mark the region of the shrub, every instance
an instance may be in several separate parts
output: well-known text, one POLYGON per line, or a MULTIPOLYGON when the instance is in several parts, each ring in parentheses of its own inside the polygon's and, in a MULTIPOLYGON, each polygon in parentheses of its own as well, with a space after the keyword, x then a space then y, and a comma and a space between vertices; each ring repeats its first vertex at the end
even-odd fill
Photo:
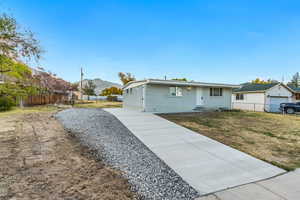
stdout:
POLYGON ((0 98, 0 111, 5 111, 9 110, 14 106, 14 102, 12 98, 7 96, 3 96, 1 97, 0 98))
POLYGON ((107 96, 107 101, 118 101, 118 97, 116 96, 107 96))

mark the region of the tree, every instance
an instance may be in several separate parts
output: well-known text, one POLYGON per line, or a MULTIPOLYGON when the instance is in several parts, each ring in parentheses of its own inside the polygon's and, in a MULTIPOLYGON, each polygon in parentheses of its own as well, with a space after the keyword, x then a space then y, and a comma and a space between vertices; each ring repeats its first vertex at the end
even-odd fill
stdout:
POLYGON ((288 84, 295 87, 299 87, 300 81, 300 77, 298 72, 294 74, 291 80, 288 84))
POLYGON ((187 79, 185 78, 173 78, 172 80, 180 81, 184 81, 187 82, 187 79))
POLYGON ((131 81, 135 81, 136 80, 134 76, 130 73, 126 73, 126 74, 122 72, 119 72, 118 75, 120 79, 123 84, 124 85, 125 85, 129 82, 131 81))
POLYGON ((37 60, 40 59, 42 52, 43 52, 41 48, 37 39, 35 39, 34 35, 31 31, 27 30, 20 30, 19 26, 14 18, 9 16, 5 14, 1 14, 3 15, 0 15, 0 54, 15 60, 17 59, 24 58, 30 59, 33 58, 37 60))
POLYGON ((87 84, 85 84, 85 85, 82 89, 84 94, 88 96, 88 100, 90 100, 90 96, 95 95, 95 91, 94 91, 96 87, 96 85, 94 84, 92 80, 88 80, 87 84))
POLYGON ((118 95, 122 95, 122 89, 115 87, 109 87, 111 88, 106 88, 103 90, 102 91, 100 95, 103 96, 118 95))
POLYGON ((264 80, 259 78, 255 78, 257 79, 251 81, 251 84, 267 84, 276 83, 280 83, 276 80, 269 79, 266 81, 264 80))
POLYGON ((21 62, 19 62, 23 59, 30 59, 34 58, 36 61, 41 58, 42 50, 37 39, 35 39, 34 35, 31 31, 27 30, 21 30, 15 19, 5 14, 0 15, 0 77, 4 83, 0 84, 0 97, 11 97, 16 100, 20 98, 20 106, 22 103, 22 97, 34 94, 38 91, 37 85, 33 84, 35 81, 32 76, 30 68, 21 62))
POLYGON ((5 80, 3 84, 1 84, 0 91, 0 96, 10 96, 15 97, 22 96, 26 95, 29 91, 34 91, 31 89, 27 89, 31 86, 30 82, 32 78, 32 74, 31 71, 28 66, 20 62, 15 61, 3 55, 0 55, 0 69, 4 69, 5 70, 2 70, 7 72, 0 77, 5 80))
POLYGON ((71 90, 74 91, 79 91, 79 83, 71 83, 70 87, 71 85, 71 90))

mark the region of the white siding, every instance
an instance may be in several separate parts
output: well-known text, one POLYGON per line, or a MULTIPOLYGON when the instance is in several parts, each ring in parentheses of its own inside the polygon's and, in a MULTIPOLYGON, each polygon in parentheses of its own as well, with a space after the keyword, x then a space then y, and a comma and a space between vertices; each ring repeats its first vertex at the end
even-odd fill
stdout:
POLYGON ((123 92, 123 107, 125 108, 129 108, 136 109, 142 111, 143 111, 142 99, 143 95, 142 96, 143 87, 145 86, 140 86, 136 87, 128 89, 128 94, 125 89, 123 92))
POLYGON ((238 109, 254 111, 270 111, 271 102, 271 98, 287 97, 288 101, 289 102, 293 102, 294 100, 292 92, 285 87, 281 85, 277 85, 269 89, 264 92, 248 93, 244 93, 244 100, 236 100, 236 94, 233 94, 232 97, 233 107, 234 109, 238 109))
POLYGON ((244 93, 244 100, 236 100, 236 94, 233 94, 232 96, 233 108, 236 109, 246 110, 253 111, 264 111, 265 105, 265 93, 244 93))
POLYGON ((271 101, 273 96, 273 98, 275 97, 286 97, 286 99, 284 98, 280 101, 276 101, 279 104, 281 102, 282 104, 282 101, 293 102, 293 93, 285 87, 281 85, 277 85, 273 87, 266 91, 266 111, 272 111, 271 107, 274 107, 274 105, 271 105, 275 103, 274 99, 273 101, 271 101))
MULTIPOLYGON (((169 91, 169 86, 165 85, 147 85, 146 94, 146 111, 153 112, 191 112, 196 106, 196 87, 181 87, 183 95, 178 97, 170 96, 169 91)), ((232 89, 223 88, 223 96, 210 96, 210 88, 206 87, 203 90, 203 97, 204 102, 203 107, 210 108, 226 108, 231 109, 231 101, 232 89)))
POLYGON ((223 95, 221 96, 210 96, 210 88, 206 87, 205 89, 204 87, 204 107, 211 108, 226 108, 230 109, 231 107, 231 103, 232 89, 227 88, 223 88, 223 95))
MULTIPOLYGON (((123 104, 124 108, 132 108, 148 112, 167 112, 189 112, 193 111, 196 107, 196 97, 197 99, 196 91, 197 87, 178 86, 182 89, 182 96, 171 96, 169 88, 171 86, 165 85, 152 84, 148 84, 128 89, 129 93, 125 89, 123 92, 123 104), (143 90, 145 94, 145 98, 143 101, 143 90), (129 91, 132 90, 132 92, 129 91)), ((223 96, 210 96, 210 87, 203 87, 203 107, 208 108, 231 108, 231 101, 232 89, 227 88, 223 88, 223 96)))
POLYGON ((196 103, 196 91, 192 86, 191 90, 188 90, 187 87, 181 87, 182 89, 182 96, 170 96, 169 91, 169 86, 165 85, 147 85, 146 92, 145 105, 146 103, 145 110, 145 111, 152 112, 188 112, 192 111, 195 107, 196 103))
MULTIPOLYGON (((293 93, 285 87, 281 85, 277 85, 273 87, 266 91, 266 97, 274 96, 279 97, 288 97, 290 103, 291 101, 292 103, 293 97, 292 99, 293 93)), ((270 102, 268 97, 265 104, 269 104, 270 102)))

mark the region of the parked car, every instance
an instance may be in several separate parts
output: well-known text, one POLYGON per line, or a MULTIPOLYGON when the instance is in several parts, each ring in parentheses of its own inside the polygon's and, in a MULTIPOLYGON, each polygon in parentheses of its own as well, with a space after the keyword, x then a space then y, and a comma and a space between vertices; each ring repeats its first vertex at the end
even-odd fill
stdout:
POLYGON ((296 102, 298 103, 281 103, 280 106, 280 110, 286 112, 284 113, 292 114, 296 112, 300 112, 300 102, 296 102))

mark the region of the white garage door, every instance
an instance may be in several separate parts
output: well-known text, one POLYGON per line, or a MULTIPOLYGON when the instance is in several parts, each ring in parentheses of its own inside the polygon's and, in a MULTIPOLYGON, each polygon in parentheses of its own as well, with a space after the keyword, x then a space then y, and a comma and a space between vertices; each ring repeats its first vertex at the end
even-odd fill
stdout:
POLYGON ((268 111, 273 112, 280 112, 280 104, 283 103, 288 103, 288 98, 284 97, 270 97, 270 110, 268 111))

